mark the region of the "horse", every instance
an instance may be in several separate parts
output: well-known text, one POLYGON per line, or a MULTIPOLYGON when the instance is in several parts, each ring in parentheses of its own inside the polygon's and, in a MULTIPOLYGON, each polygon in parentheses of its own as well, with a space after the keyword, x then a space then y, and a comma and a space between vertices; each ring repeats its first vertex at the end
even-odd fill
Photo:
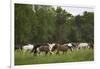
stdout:
POLYGON ((45 43, 43 44, 39 44, 35 45, 31 52, 35 52, 33 53, 36 54, 36 55, 42 53, 40 52, 45 52, 45 55, 49 54, 48 53, 52 54, 51 50, 52 46, 52 44, 45 43))
POLYGON ((31 53, 31 51, 34 47, 34 45, 30 44, 26 44, 28 45, 24 45, 23 48, 22 46, 23 52, 30 51, 31 53))
POLYGON ((85 48, 83 49, 88 48, 90 47, 88 43, 79 43, 77 46, 78 50, 79 49, 85 48))
POLYGON ((51 51, 53 51, 57 50, 56 54, 59 54, 60 51, 64 53, 63 54, 68 51, 68 48, 71 52, 73 50, 68 46, 67 42, 66 44, 57 44, 53 47, 51 51))

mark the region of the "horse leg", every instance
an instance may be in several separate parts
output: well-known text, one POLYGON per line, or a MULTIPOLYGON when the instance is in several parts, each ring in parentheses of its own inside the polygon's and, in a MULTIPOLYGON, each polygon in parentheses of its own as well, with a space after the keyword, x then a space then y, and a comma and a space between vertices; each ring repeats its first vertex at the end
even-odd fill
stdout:
POLYGON ((65 52, 66 51, 63 51, 63 55, 65 52))
POLYGON ((46 51, 45 54, 46 56, 48 53, 48 51, 46 51))
POLYGON ((50 52, 50 55, 54 54, 52 53, 54 52, 50 52))
POLYGON ((70 49, 72 48, 68 46, 68 50, 73 51, 70 49))
POLYGON ((59 51, 57 50, 56 54, 59 54, 59 51))
POLYGON ((82 48, 78 47, 79 50, 82 48))
POLYGON ((69 47, 70 51, 72 51, 72 47, 69 47))
POLYGON ((90 45, 89 48, 90 49, 91 49, 90 45))
POLYGON ((83 47, 85 51, 86 48, 87 47, 83 47))
POLYGON ((36 57, 38 52, 36 50, 35 49, 34 54, 36 57))
POLYGON ((40 54, 40 51, 37 53, 40 54))

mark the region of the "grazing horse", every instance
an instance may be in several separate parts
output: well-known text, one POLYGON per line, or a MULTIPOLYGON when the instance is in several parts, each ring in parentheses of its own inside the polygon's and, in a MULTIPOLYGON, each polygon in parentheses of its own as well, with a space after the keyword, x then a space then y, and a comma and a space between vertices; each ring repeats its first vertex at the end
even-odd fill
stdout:
POLYGON ((72 52, 72 50, 69 46, 68 48, 68 44, 57 44, 52 48, 52 52, 53 51, 57 50, 56 55, 57 53, 58 55, 61 50, 63 53, 64 55, 64 52, 69 51, 68 50, 69 48, 72 52))
POLYGON ((79 43, 77 46, 78 49, 85 48, 83 49, 88 48, 89 48, 89 44, 87 43, 79 43))
POLYGON ((34 48, 34 45, 30 44, 26 45, 24 45, 23 48, 23 52, 30 51, 34 48))
POLYGON ((93 43, 89 43, 89 49, 94 49, 94 44, 93 43))
POLYGON ((50 46, 49 46, 49 44, 38 44, 34 46, 34 47, 31 52, 34 52, 34 54, 40 54, 41 52, 45 52, 45 54, 48 54, 49 53, 52 54, 52 52, 51 52, 51 47, 53 46, 50 44, 50 46), (50 47, 51 46, 51 47, 50 47))

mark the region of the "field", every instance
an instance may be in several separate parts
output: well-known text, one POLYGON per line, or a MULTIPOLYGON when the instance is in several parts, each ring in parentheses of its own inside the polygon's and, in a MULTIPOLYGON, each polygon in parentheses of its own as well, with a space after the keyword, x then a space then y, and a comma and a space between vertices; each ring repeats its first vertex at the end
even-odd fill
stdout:
POLYGON ((15 65, 23 65, 36 64, 40 64, 53 63, 57 63, 72 62, 87 61, 93 61, 94 59, 94 51, 91 49, 82 49, 80 50, 74 50, 73 52, 69 51, 63 54, 61 51, 60 54, 56 55, 58 54, 49 55, 51 54, 44 55, 44 53, 40 53, 42 54, 35 56, 37 55, 33 55, 33 54, 29 52, 23 53, 23 52, 18 50, 14 52, 16 53, 14 54, 15 56, 15 65))

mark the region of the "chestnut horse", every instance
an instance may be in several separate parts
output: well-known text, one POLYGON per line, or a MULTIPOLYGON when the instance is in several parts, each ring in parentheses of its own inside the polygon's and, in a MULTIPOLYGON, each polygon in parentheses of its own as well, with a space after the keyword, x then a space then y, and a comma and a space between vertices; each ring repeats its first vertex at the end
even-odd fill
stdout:
POLYGON ((63 52, 64 55, 64 52, 67 52, 69 48, 70 51, 72 51, 71 47, 68 46, 68 44, 56 44, 52 49, 51 51, 53 51, 57 50, 56 54, 59 54, 60 51, 63 52))

